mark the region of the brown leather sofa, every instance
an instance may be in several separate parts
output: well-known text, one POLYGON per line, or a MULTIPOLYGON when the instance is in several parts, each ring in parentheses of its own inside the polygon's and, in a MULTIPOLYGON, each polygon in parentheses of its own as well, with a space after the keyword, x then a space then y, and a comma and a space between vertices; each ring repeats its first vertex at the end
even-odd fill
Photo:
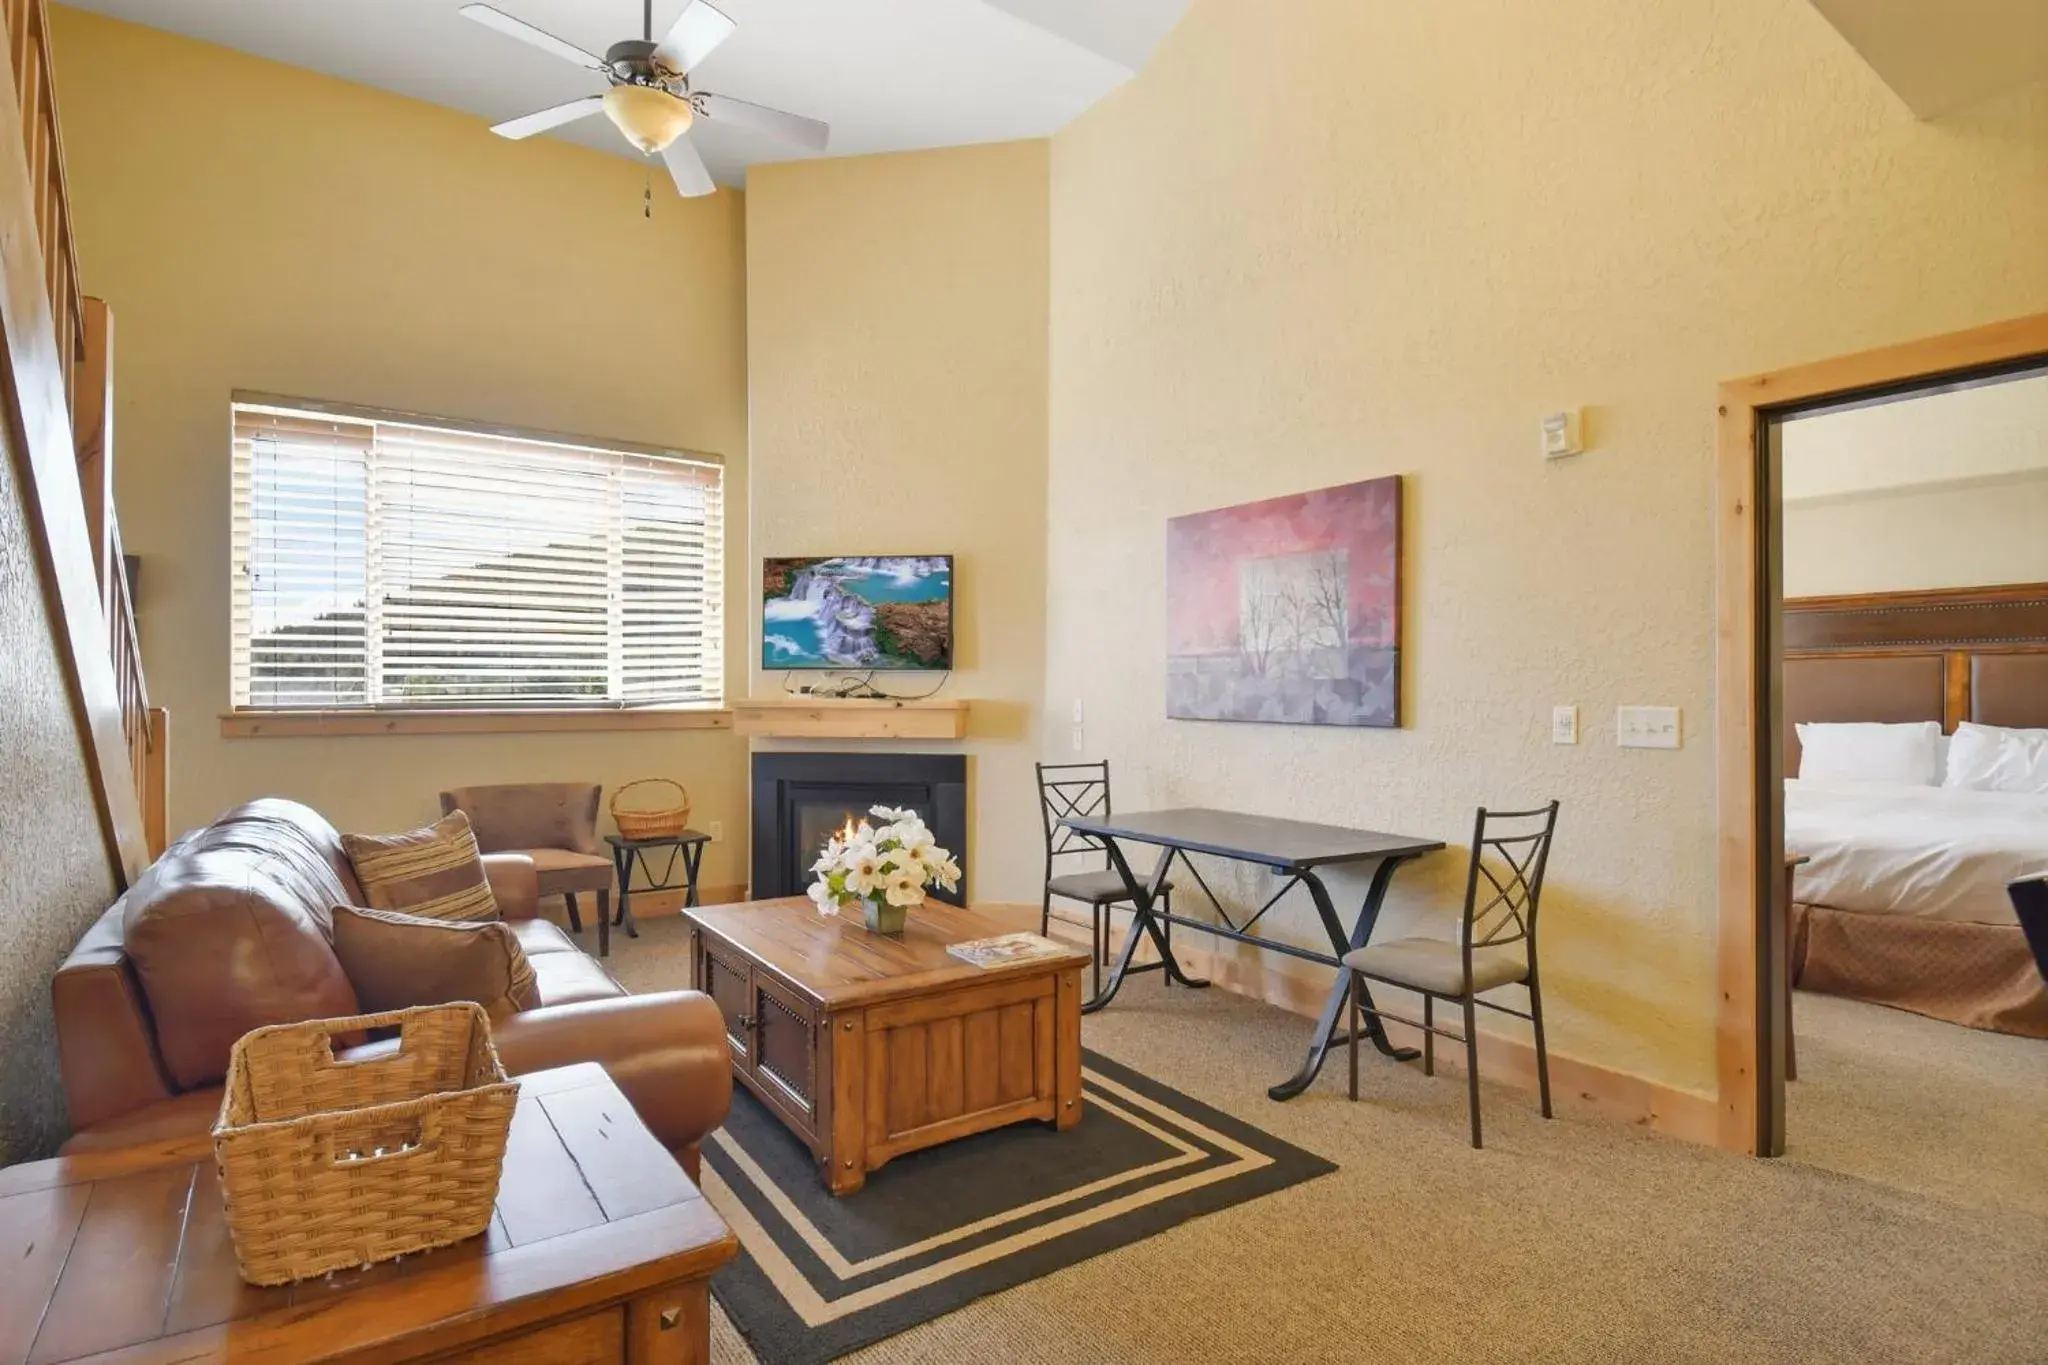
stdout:
MULTIPOLYGON (((331 905, 365 903, 336 830, 310 808, 283 800, 262 800, 236 809, 175 843, 88 931, 59 970, 52 985, 61 1067, 74 1132, 66 1153, 146 1143, 208 1131, 217 1117, 229 1048, 252 1027, 355 1012, 355 996, 331 948, 331 905)), ((494 1035, 501 1062, 512 1075, 583 1061, 602 1063, 648 1125, 695 1175, 699 1140, 725 1119, 732 1086, 723 1023, 711 999, 693 990, 633 996, 551 922, 537 917, 537 880, 532 860, 514 853, 483 858, 501 915, 514 929, 535 971, 542 1004, 496 1021, 494 1035)), ((341 1053, 345 1056, 388 1045, 370 1042, 341 1053)))

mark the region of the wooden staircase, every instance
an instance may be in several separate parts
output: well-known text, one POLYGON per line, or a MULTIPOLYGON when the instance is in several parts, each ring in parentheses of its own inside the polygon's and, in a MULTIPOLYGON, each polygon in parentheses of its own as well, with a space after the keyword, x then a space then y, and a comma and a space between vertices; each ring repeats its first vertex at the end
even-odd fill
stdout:
POLYGON ((65 659, 111 862, 123 888, 165 845, 168 715, 149 703, 113 494, 112 317, 105 303, 81 295, 53 81, 46 0, 0 0, 7 38, 9 91, 0 91, 0 343, 5 345, 0 413, 16 461, 60 656, 65 659))

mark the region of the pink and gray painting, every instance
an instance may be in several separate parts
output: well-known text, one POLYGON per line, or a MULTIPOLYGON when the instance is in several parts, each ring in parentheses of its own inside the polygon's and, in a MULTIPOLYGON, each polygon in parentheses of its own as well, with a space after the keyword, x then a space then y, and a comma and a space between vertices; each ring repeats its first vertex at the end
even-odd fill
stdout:
POLYGON ((1392 476, 1170 519, 1167 533, 1169 636, 1167 711, 1172 718, 1329 725, 1390 727, 1399 724, 1399 664, 1401 479, 1392 476))

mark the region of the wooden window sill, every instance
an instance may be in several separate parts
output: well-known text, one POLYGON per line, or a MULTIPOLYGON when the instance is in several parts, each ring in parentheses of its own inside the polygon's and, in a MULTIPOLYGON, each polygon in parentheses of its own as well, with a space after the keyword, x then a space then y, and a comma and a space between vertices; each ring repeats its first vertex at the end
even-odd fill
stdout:
POLYGON ((234 711, 220 715, 220 732, 224 738, 338 737, 343 736, 569 732, 579 733, 696 730, 727 730, 732 728, 732 711, 721 707, 679 707, 620 710, 589 709, 441 710, 368 710, 234 711))

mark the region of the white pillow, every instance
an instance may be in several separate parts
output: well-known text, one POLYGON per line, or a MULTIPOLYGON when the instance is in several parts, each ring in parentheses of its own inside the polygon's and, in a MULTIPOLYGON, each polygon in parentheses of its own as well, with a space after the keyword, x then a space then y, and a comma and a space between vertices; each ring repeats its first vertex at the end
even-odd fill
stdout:
POLYGON ((1935 786, 1939 779, 1937 741, 1942 737, 1939 721, 1911 723, 1803 723, 1795 726, 1802 750, 1798 776, 1805 779, 1935 786))
POLYGON ((2048 729, 2015 729, 1962 723, 1953 739, 1944 787, 1999 792, 2048 794, 2048 729))

